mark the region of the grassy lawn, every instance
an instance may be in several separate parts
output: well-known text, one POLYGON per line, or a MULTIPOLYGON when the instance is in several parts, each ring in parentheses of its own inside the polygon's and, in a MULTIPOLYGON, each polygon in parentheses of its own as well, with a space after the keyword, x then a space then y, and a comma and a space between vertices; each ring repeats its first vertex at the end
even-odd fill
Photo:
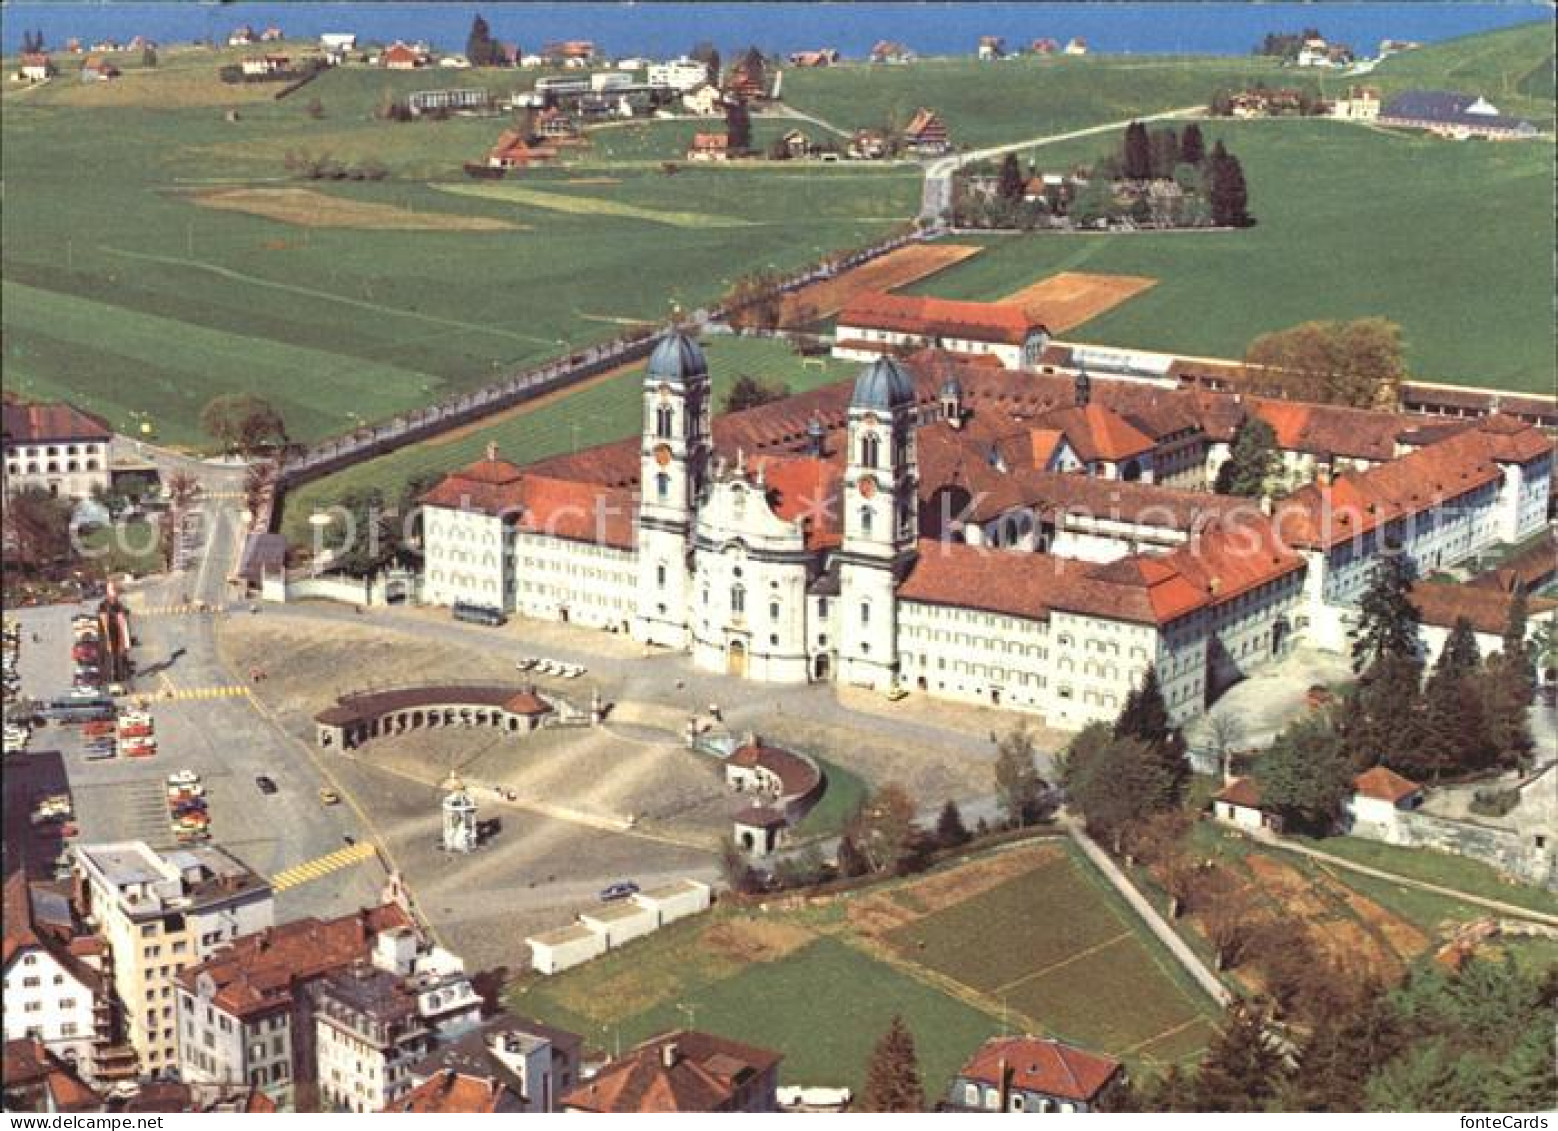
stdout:
POLYGON ((1350 836, 1336 836, 1321 840, 1303 839, 1314 848, 1351 861, 1409 878, 1434 884, 1484 898, 1500 901, 1558 916, 1558 897, 1537 887, 1506 879, 1493 868, 1478 861, 1446 853, 1389 845, 1350 836))
POLYGON ((800 840, 837 835, 861 807, 869 791, 868 783, 858 775, 836 763, 818 758, 818 762, 825 774, 827 783, 822 799, 795 828, 792 835, 800 840))
MULTIPOLYGON (((422 472, 451 470, 479 459, 488 441, 497 442, 504 457, 521 464, 573 449, 627 437, 639 426, 642 366, 636 366, 540 405, 453 438, 441 438, 415 445, 306 485, 286 498, 283 531, 295 542, 306 543, 309 537, 308 516, 356 486, 376 485, 389 497, 395 497, 409 479, 422 472)), ((785 382, 794 392, 853 377, 859 366, 833 360, 804 365, 785 343, 767 339, 713 337, 705 341, 717 404, 739 374, 785 382)))
POLYGON ((785 1082, 861 1086, 870 1049, 894 1013, 902 1013, 913 1031, 928 1093, 939 1095, 960 1062, 987 1037, 1028 1028, 1059 1035, 1148 1065, 1192 1058, 1204 1047, 1214 1010, 1163 969, 1161 956, 1144 946, 1136 923, 1104 893, 1066 843, 1005 849, 917 876, 806 903, 771 903, 759 910, 719 906, 708 916, 678 924, 582 967, 551 978, 528 976, 511 985, 506 1003, 517 1012, 573 1029, 609 1049, 686 1023, 783 1051, 785 1082), (986 865, 1020 874, 992 887, 980 877, 986 865), (1020 982, 1003 996, 995 993, 1002 979, 1020 982))
MULTIPOLYGON (((1555 236, 1551 143, 1495 145, 1447 142, 1326 121, 1218 122, 1204 126, 1209 140, 1222 137, 1243 162, 1258 225, 1237 233, 989 236, 986 251, 907 290, 955 298, 998 299, 1056 271, 1071 270, 1153 276, 1159 284, 1067 334, 1080 340, 1213 356, 1240 356, 1254 336, 1309 320, 1383 315, 1402 325, 1410 371, 1419 378, 1551 393, 1556 339, 1546 295, 1551 291, 1550 247, 1555 236), (1468 238, 1439 238, 1446 216, 1466 215, 1469 208, 1488 218, 1468 238)), ((1116 141, 1112 134, 1037 150, 1046 169, 1093 159, 1116 141)))
POLYGON ((1380 86, 1387 97, 1400 90, 1414 88, 1455 90, 1484 95, 1506 114, 1525 116, 1541 129, 1554 129, 1554 57, 1551 20, 1547 19, 1520 26, 1450 40, 1384 60, 1368 77, 1368 82, 1380 86))

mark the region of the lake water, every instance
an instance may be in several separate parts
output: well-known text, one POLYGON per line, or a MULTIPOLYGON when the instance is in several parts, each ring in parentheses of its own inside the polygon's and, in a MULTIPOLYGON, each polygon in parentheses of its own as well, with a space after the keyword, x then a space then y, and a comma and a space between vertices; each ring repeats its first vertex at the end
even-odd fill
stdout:
POLYGON ((830 45, 858 59, 879 39, 894 39, 925 55, 970 54, 981 35, 1002 35, 1012 47, 1040 38, 1084 38, 1094 52, 1244 54, 1268 31, 1295 31, 1311 26, 1370 55, 1382 38, 1434 41, 1535 20, 1553 20, 1552 7, 1541 3, 1117 3, 982 4, 796 3, 749 4, 629 3, 483 4, 449 3, 182 3, 2 3, 0 7, 4 52, 14 53, 24 31, 41 30, 48 45, 58 47, 68 38, 127 41, 139 34, 161 43, 224 40, 232 28, 278 26, 291 38, 312 38, 325 31, 352 31, 364 42, 424 39, 445 50, 462 50, 474 13, 484 13, 496 37, 531 50, 556 39, 590 39, 609 55, 667 57, 687 51, 697 41, 710 40, 727 54, 752 42, 775 54, 830 45))

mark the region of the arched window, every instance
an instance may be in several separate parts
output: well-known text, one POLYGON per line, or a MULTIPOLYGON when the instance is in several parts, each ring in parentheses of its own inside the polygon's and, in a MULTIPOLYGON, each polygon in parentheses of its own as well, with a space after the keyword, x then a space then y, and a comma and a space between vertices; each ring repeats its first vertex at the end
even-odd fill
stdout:
POLYGON ((734 615, 740 615, 744 614, 745 608, 745 590, 742 585, 738 584, 732 587, 731 592, 731 610, 734 615))
POLYGON ((880 442, 877 436, 870 434, 863 436, 861 443, 861 462, 864 467, 875 468, 879 465, 880 451, 880 442))
POLYGON ((673 437, 674 411, 670 405, 662 405, 656 408, 656 435, 660 438, 664 439, 673 437))
POLYGON ((859 523, 862 536, 869 537, 873 535, 873 529, 874 513, 872 508, 868 505, 861 507, 859 513, 859 523))
POLYGON ((655 481, 657 498, 663 502, 669 498, 670 478, 668 474, 664 472, 656 473, 655 481))

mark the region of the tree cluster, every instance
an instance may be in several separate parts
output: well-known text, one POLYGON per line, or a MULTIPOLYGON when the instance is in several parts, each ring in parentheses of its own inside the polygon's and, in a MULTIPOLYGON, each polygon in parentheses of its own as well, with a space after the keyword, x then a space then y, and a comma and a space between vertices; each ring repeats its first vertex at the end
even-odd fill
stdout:
POLYGON ((861 1110, 869 1112, 910 1113, 927 1111, 927 1103, 923 1082, 920 1074, 913 1035, 899 1014, 892 1017, 889 1027, 874 1047, 868 1066, 866 1083, 861 1098, 861 1110))
POLYGON ((45 40, 41 30, 28 31, 24 29, 19 50, 23 54, 31 54, 42 53, 45 49, 45 40))
POLYGON ((1135 1085, 1121 1100, 1131 1109, 1160 1112, 1348 1112, 1543 1111, 1558 1103, 1558 1073, 1550 1046, 1558 1013, 1558 971, 1531 971, 1511 960, 1473 959, 1456 971, 1425 960, 1393 991, 1369 984, 1340 1008, 1317 1013, 1304 1033, 1294 1038, 1247 1004, 1233 1007, 1195 1072, 1168 1071, 1164 1076, 1135 1085))
POLYGON ((1305 42, 1309 40, 1322 38, 1319 31, 1314 28, 1307 28, 1299 32, 1268 32, 1254 50, 1256 55, 1280 58, 1289 61, 1296 59, 1305 42))
POLYGON ((1218 469, 1214 490, 1219 494, 1259 499, 1269 491, 1273 477, 1280 471, 1281 460, 1274 428, 1259 416, 1249 415, 1237 428, 1230 449, 1229 459, 1218 469))
POLYGON ((492 38, 488 24, 480 14, 476 14, 473 19, 472 26, 467 39, 465 56, 473 67, 491 67, 505 65, 506 60, 502 44, 492 38))
POLYGON ((1286 330, 1261 335, 1252 342, 1245 354, 1246 378, 1254 390, 1291 399, 1368 408, 1397 406, 1401 383, 1406 375, 1400 326, 1385 319, 1374 317, 1351 321, 1310 321, 1286 330))
POLYGON ((723 399, 723 412, 731 413, 762 406, 782 399, 790 395, 790 390, 784 382, 776 379, 766 380, 745 374, 737 376, 723 399))
POLYGON ((208 435, 220 442, 227 451, 245 455, 251 455, 283 445, 288 440, 285 425, 279 412, 265 400, 251 393, 221 395, 208 402, 201 411, 201 425, 208 435))

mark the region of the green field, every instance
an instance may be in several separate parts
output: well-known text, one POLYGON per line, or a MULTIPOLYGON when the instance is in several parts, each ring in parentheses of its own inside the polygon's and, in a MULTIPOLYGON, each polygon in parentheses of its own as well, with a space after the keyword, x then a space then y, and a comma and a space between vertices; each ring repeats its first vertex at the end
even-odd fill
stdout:
POLYGON ((804 178, 777 166, 660 170, 656 157, 676 155, 684 122, 605 131, 640 148, 640 159, 612 167, 586 149, 576 164, 489 186, 466 180, 459 164, 483 154, 505 122, 501 118, 393 124, 371 114, 384 93, 450 81, 449 76, 396 76, 362 70, 331 72, 287 100, 273 100, 273 89, 222 87, 213 75, 225 55, 187 51, 99 90, 68 82, 6 95, 1 137, 5 180, 3 362, 7 388, 38 397, 67 396, 124 428, 135 411, 149 413, 163 442, 199 445, 198 411, 212 395, 255 390, 279 405, 295 439, 311 440, 490 381, 499 371, 613 335, 624 323, 661 320, 677 303, 689 308, 714 299, 740 274, 763 268, 793 269, 836 248, 870 242, 910 216, 920 193, 911 169, 813 169, 804 178), (314 227, 198 205, 199 189, 290 187, 439 216, 479 215, 523 225, 506 231, 393 231, 314 227), (330 155, 349 165, 378 164, 389 172, 380 183, 295 181, 283 165, 288 152, 330 155), (519 187, 516 200, 481 199, 443 191, 519 187), (305 108, 315 98, 324 110, 316 121, 305 108), (731 229, 688 220, 716 216, 731 229))
POLYGON ((895 1012, 912 1028, 928 1095, 941 1096, 954 1070, 981 1041, 1005 1031, 1043 1031, 1123 1056, 1134 1066, 1193 1059, 1204 1046, 1214 1012, 1139 934, 1139 927, 1064 842, 1022 847, 1024 873, 992 889, 959 894, 964 875, 972 879, 988 858, 802 906, 770 906, 758 912, 719 906, 711 915, 676 925, 577 969, 550 978, 526 977, 511 987, 506 1002, 517 1012, 569 1028, 609 1048, 687 1024, 783 1051, 785 1083, 862 1086, 868 1052, 895 1012), (884 934, 871 925, 883 911, 914 921, 884 934), (993 979, 1029 979, 1002 995, 993 979))
MULTIPOLYGON (((1440 852, 1389 845, 1350 836, 1338 836, 1315 840, 1306 838, 1306 843, 1322 851, 1364 865, 1483 898, 1496 900, 1552 915, 1558 915, 1558 897, 1538 887, 1506 879, 1492 867, 1473 859, 1440 852)), ((1352 875, 1339 873, 1350 884, 1352 875)))
POLYGON ((843 129, 905 125, 919 106, 934 108, 942 115, 954 146, 973 148, 1018 141, 1158 112, 1205 105, 1218 87, 1236 87, 1262 80, 1274 85, 1282 73, 1276 62, 1252 58, 1172 57, 1023 57, 990 64, 968 58, 923 60, 903 67, 858 63, 818 69, 793 69, 785 74, 783 90, 786 103, 843 129))
MULTIPOLYGON (((1419 378, 1550 393, 1554 384, 1555 340, 1550 301, 1554 220, 1551 143, 1489 145, 1386 133, 1335 121, 1207 122, 1207 139, 1222 137, 1243 163, 1258 224, 1249 230, 1226 233, 1050 234, 986 237, 987 251, 908 289, 955 298, 997 299, 1053 272, 1067 270, 1152 276, 1158 285, 1067 334, 1079 340, 1215 356, 1241 356, 1253 336, 1308 320, 1382 315, 1402 324, 1410 372, 1419 378)), ((1116 139, 1097 136, 1037 150, 1047 169, 1093 159, 1116 139)))
MULTIPOLYGON (((504 457, 520 464, 630 436, 640 421, 642 366, 636 366, 527 411, 519 412, 457 436, 420 443, 309 484, 286 496, 282 531, 297 544, 309 539, 308 516, 356 487, 377 486, 390 498, 397 496, 405 483, 422 472, 446 472, 478 460, 489 442, 497 442, 504 457)), ((705 340, 717 406, 739 374, 783 383, 796 392, 852 377, 858 365, 830 360, 805 364, 783 343, 768 339, 716 337, 705 340)))

